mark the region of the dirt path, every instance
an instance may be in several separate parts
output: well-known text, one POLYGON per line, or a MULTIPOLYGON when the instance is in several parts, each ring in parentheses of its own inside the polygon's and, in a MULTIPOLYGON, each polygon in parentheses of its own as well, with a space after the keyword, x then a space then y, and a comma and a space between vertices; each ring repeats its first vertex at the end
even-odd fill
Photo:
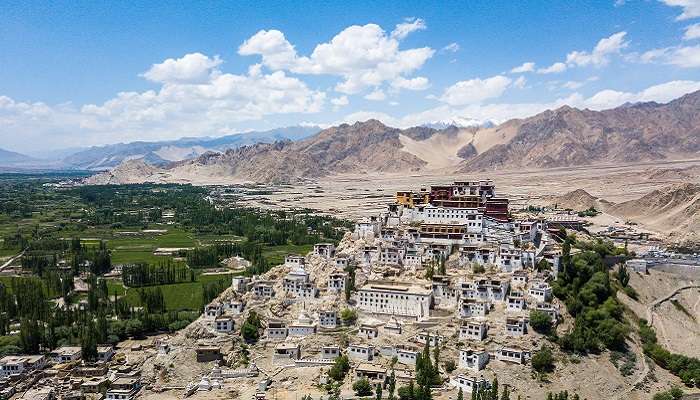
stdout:
POLYGON ((0 267, 0 271, 1 271, 13 263, 16 259, 20 257, 25 253, 26 249, 24 250, 18 254, 11 258, 7 261, 1 266, 0 267))
POLYGON ((653 324, 653 310, 660 305, 675 296, 679 293, 685 290, 691 289, 695 289, 700 288, 700 284, 693 284, 689 285, 684 285, 677 288, 666 295, 653 301, 652 303, 647 306, 646 315, 647 313, 647 320, 650 326, 654 325, 653 324))

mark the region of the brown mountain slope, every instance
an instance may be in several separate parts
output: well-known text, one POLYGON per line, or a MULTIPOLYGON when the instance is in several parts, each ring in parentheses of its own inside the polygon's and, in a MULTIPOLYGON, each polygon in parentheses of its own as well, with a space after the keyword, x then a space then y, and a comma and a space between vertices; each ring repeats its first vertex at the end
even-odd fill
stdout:
POLYGON ((592 195, 583 189, 577 189, 563 195, 555 197, 549 202, 552 206, 556 205, 558 208, 569 209, 576 211, 581 211, 586 210, 592 207, 600 211, 605 210, 611 203, 603 199, 601 199, 592 195))
POLYGON ((682 183, 669 186, 661 190, 656 190, 638 199, 620 203, 610 207, 607 211, 614 215, 618 215, 627 219, 641 223, 655 230, 667 233, 674 237, 679 241, 688 241, 697 240, 700 229, 700 184, 686 183, 682 183))
POLYGON ((547 111, 526 119, 507 122, 516 125, 517 132, 508 143, 496 145, 465 161, 460 167, 460 171, 495 169, 509 169, 525 167, 542 168, 592 164, 598 162, 619 163, 661 159, 670 157, 696 155, 700 150, 700 92, 694 92, 666 104, 646 103, 625 106, 603 111, 581 110, 565 106, 553 111, 547 111))
MULTIPOLYGON (((425 140, 437 133, 435 129, 419 127, 404 130, 388 127, 375 119, 350 125, 344 124, 326 129, 311 137, 297 142, 278 142, 270 144, 261 143, 229 150, 223 153, 207 153, 194 159, 175 163, 162 170, 152 171, 158 178, 137 176, 152 181, 204 183, 244 181, 272 182, 276 183, 291 182, 305 178, 312 178, 341 173, 390 172, 417 171, 428 163, 413 154, 399 150, 402 148, 400 136, 408 137, 416 140, 425 140)), ((128 173, 132 170, 120 166, 112 171, 99 175, 91 180, 95 182, 113 180, 128 180, 132 178, 119 176, 123 173, 128 173)))

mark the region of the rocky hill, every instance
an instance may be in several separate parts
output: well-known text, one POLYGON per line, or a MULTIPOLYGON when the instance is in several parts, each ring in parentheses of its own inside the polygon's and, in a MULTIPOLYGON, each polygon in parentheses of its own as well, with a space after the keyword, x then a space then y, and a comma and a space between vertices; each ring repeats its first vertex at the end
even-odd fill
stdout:
POLYGON ((577 189, 563 195, 555 197, 551 200, 550 204, 559 208, 566 209, 570 209, 576 211, 581 211, 586 210, 592 207, 600 211, 604 210, 612 204, 604 199, 601 199, 592 195, 585 190, 581 189, 577 189))
POLYGON ((611 206, 608 212, 642 224, 652 229, 667 233, 678 242, 684 243, 692 241, 697 242, 700 237, 700 184, 690 183, 681 183, 672 185, 661 190, 655 190, 640 198, 611 206))
POLYGON ((506 143, 498 144, 464 161, 459 170, 464 172, 475 170, 511 169, 520 167, 543 168, 583 165, 603 162, 608 163, 622 163, 662 159, 673 157, 696 156, 700 149, 700 92, 694 92, 665 104, 643 103, 621 106, 613 109, 601 111, 581 110, 567 106, 551 111, 546 111, 529 118, 509 122, 516 130, 515 135, 506 143))

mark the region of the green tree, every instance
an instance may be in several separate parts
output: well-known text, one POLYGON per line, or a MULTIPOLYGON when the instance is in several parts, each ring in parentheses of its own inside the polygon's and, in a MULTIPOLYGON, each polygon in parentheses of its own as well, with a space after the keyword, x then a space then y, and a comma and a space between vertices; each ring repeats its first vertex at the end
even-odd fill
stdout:
POLYGON ((328 373, 329 377, 338 382, 342 382, 344 379, 347 373, 350 369, 350 365, 348 357, 345 355, 341 355, 335 359, 335 361, 328 373))
POLYGON ((366 377, 362 378, 354 382, 352 387, 356 395, 363 397, 367 396, 371 396, 373 392, 371 383, 369 381, 366 377))
POLYGON ((458 400, 464 400, 463 391, 464 390, 460 387, 458 392, 457 399, 458 400))
POLYGON ((616 275, 618 280, 623 287, 627 287, 629 283, 630 279, 630 275, 625 265, 621 264, 618 267, 616 275))
POLYGON ((357 313, 354 309, 346 308, 341 311, 341 321, 345 324, 354 324, 357 319, 357 313))
POLYGON ((389 377, 388 382, 388 391, 389 391, 387 399, 390 400, 395 400, 396 382, 395 372, 392 367, 392 371, 389 377))
POLYGON ((375 394, 376 400, 382 400, 382 390, 383 390, 381 385, 379 385, 376 387, 375 394))
POLYGON ((551 333, 552 325, 550 316, 546 313, 536 310, 530 310, 530 319, 529 324, 536 332, 547 335, 551 333))
POLYGON ((548 346, 544 346, 534 354, 531 360, 531 364, 533 369, 538 372, 551 372, 554 368, 553 355, 551 350, 548 346))

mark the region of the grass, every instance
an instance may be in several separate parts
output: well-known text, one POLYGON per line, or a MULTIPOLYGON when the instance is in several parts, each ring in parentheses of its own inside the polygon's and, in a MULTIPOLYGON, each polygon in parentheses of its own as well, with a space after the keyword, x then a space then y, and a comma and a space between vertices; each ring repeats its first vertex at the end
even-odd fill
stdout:
MULTIPOLYGON (((232 274, 210 275, 203 275, 199 274, 194 282, 189 282, 157 286, 161 289, 166 305, 167 311, 192 310, 198 310, 203 306, 202 301, 202 285, 214 281, 221 280, 230 284, 232 274)), ((126 292, 126 298, 129 303, 134 306, 140 305, 139 294, 138 292, 140 288, 129 288, 126 292)), ((152 286, 148 288, 154 288, 156 286, 152 286)))

